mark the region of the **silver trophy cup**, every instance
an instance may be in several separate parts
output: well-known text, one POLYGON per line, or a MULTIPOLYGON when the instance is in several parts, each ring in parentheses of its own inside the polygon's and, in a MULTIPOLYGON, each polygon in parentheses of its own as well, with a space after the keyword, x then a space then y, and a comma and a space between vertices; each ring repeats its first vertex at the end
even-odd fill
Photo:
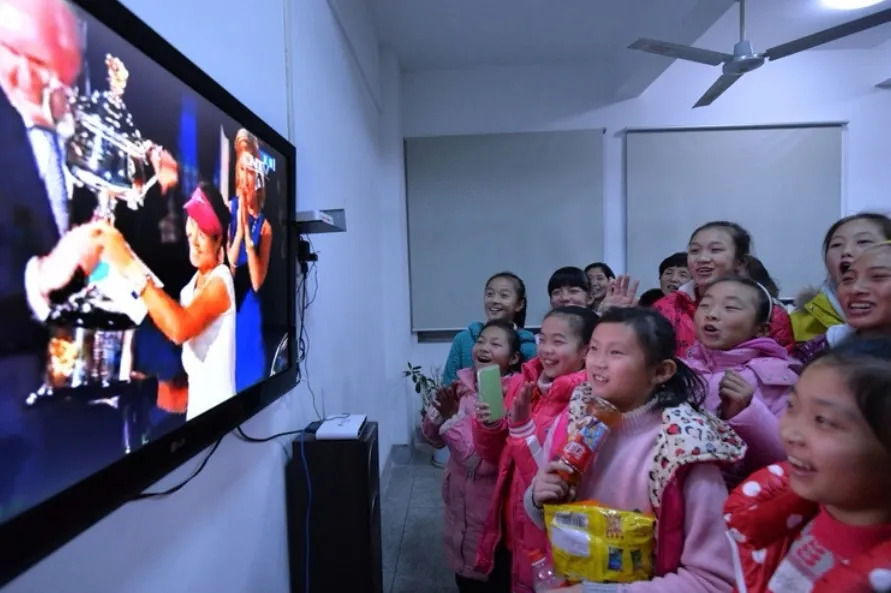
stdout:
MULTIPOLYGON (((122 99, 127 73, 121 61, 108 55, 106 62, 109 68, 109 90, 71 98, 70 106, 74 121, 74 133, 66 144, 66 164, 77 185, 88 188, 97 198, 93 219, 114 222, 114 211, 117 201, 124 201, 132 209, 138 209, 156 178, 146 179, 149 162, 147 151, 150 144, 144 141, 122 99)), ((133 361, 133 337, 136 326, 129 317, 116 311, 113 303, 88 281, 87 286, 69 297, 67 301, 53 306, 47 322, 50 336, 44 385, 29 399, 52 395, 54 391, 88 386, 107 387, 117 383, 130 381, 133 361)))

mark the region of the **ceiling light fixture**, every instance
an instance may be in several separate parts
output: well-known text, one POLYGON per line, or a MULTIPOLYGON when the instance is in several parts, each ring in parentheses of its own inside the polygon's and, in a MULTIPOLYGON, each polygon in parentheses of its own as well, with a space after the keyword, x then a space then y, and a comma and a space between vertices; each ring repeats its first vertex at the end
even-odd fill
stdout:
POLYGON ((828 8, 839 10, 853 10, 865 8, 878 4, 885 0, 822 0, 822 4, 828 8))

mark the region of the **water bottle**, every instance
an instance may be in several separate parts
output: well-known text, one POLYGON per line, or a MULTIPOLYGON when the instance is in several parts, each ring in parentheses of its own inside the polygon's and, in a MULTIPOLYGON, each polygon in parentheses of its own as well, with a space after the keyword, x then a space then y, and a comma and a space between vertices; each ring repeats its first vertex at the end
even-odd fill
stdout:
POLYGON ((529 553, 529 559, 531 563, 533 579, 533 588, 536 593, 546 593, 554 589, 561 588, 566 584, 564 579, 559 577, 545 553, 540 550, 536 550, 529 553))
POLYGON ((591 464, 599 448, 611 429, 617 426, 621 421, 621 412, 611 404, 605 400, 596 397, 589 402, 587 414, 578 421, 575 433, 571 436, 556 458, 564 464, 565 468, 556 472, 566 484, 571 487, 577 486, 582 476, 591 464))

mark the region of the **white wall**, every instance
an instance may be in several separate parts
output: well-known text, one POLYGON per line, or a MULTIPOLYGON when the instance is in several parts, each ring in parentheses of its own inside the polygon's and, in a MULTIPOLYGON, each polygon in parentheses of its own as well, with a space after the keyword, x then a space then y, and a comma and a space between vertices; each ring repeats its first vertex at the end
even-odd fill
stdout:
MULTIPOLYGON (((720 69, 678 60, 638 98, 604 107, 581 67, 544 70, 542 66, 454 71, 427 71, 406 73, 403 78, 403 129, 406 137, 607 127, 605 150, 605 193, 604 200, 605 260, 619 270, 624 266, 624 210, 622 181, 622 129, 629 127, 655 127, 849 121, 846 143, 845 213, 874 208, 891 212, 891 165, 891 91, 877 89, 873 86, 891 75, 891 42, 872 50, 814 50, 771 63, 747 75, 710 107, 693 110, 691 106, 716 78, 720 69)), ((715 49, 724 49, 737 33, 736 13, 728 11, 696 44, 715 49)), ((411 355, 418 364, 443 364, 449 344, 415 344, 411 355)), ((813 249, 816 255, 824 229, 814 229, 813 249)), ((526 287, 531 291, 544 291, 544 287, 526 287)))
MULTIPOLYGON (((242 1, 219 0, 209 12, 205 0, 125 0, 125 4, 282 134, 289 135, 284 51, 287 43, 293 54, 293 141, 298 151, 298 209, 346 207, 349 232, 317 237, 314 242, 319 254, 319 293, 307 316, 310 337, 309 376, 320 407, 330 414, 347 411, 364 413, 380 423, 381 467, 393 444, 408 442, 407 393, 399 373, 409 353, 407 261, 402 182, 402 148, 399 115, 399 65, 391 52, 378 64, 377 47, 363 2, 339 2, 339 14, 349 25, 340 26, 328 4, 320 0, 290 0, 289 36, 285 35, 283 0, 255 2, 247 18, 242 1), (240 50, 244 36, 251 35, 251 51, 240 50), (347 31, 360 31, 357 43, 346 38, 347 31), (195 23, 201 23, 199 38, 195 36, 195 23)), ((4 592, 90 591, 100 593, 280 592, 288 589, 288 574, 282 449, 276 443, 249 445, 228 437, 196 480, 167 500, 135 502, 122 507, 11 583, 4 592)), ((246 433, 259 436, 302 427, 315 416, 304 384, 244 425, 246 433)), ((198 462, 194 459, 168 476, 155 488, 172 485, 187 476, 198 462)))

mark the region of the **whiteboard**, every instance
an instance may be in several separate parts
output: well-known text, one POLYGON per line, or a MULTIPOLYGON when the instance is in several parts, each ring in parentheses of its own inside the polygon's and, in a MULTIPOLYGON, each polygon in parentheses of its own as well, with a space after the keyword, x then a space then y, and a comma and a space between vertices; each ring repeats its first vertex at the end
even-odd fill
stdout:
POLYGON ((460 329, 483 317, 482 299, 486 280, 498 271, 511 270, 520 276, 526 284, 528 305, 526 326, 537 326, 548 309, 547 281, 555 269, 569 265, 582 266, 602 258, 603 249, 603 129, 593 130, 408 138, 405 145, 412 331, 438 331, 460 329))
POLYGON ((658 286, 658 266, 660 261, 675 251, 685 251, 692 232, 700 225, 711 220, 729 220, 741 224, 753 236, 753 253, 762 261, 779 286, 782 297, 791 298, 805 286, 820 284, 826 276, 821 251, 822 236, 843 211, 843 123, 805 125, 647 130, 627 130, 625 136, 626 261, 628 273, 641 280, 642 289, 658 286))

